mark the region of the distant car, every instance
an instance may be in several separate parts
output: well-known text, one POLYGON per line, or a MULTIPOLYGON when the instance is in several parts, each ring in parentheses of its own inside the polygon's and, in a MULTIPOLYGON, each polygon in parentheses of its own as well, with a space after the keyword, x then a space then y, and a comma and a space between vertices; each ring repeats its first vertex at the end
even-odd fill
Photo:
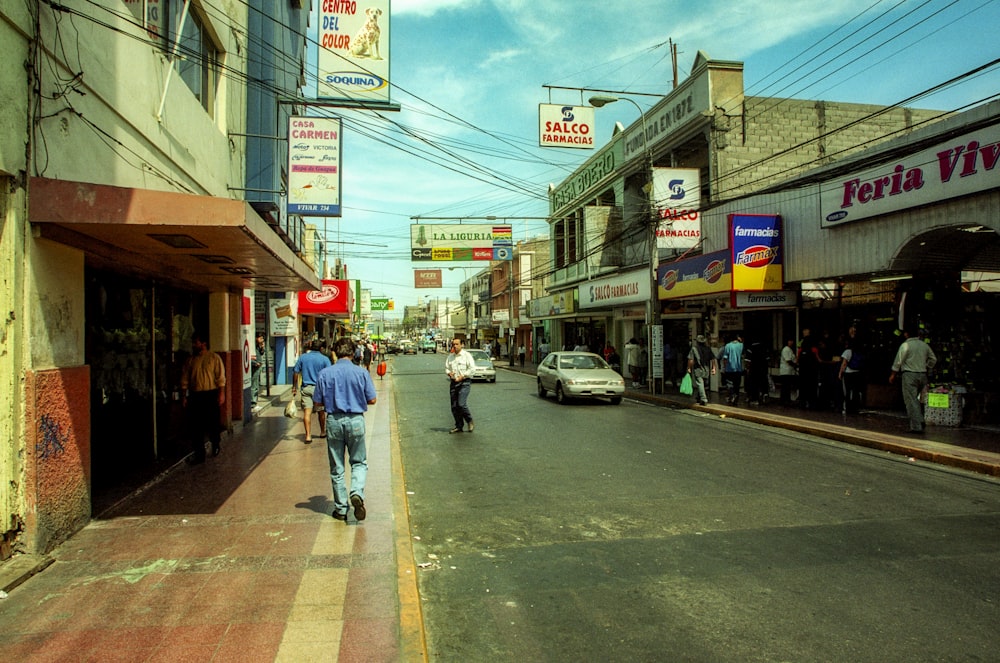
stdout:
POLYGON ((420 342, 420 349, 422 353, 437 353, 437 343, 433 340, 429 339, 425 339, 420 342))
POLYGON ((401 341, 400 344, 400 352, 405 355, 409 354, 416 355, 417 353, 417 346, 411 341, 401 341))
POLYGON ((486 351, 479 349, 469 349, 468 351, 472 356, 475 363, 475 367, 472 379, 485 381, 495 383, 496 379, 496 370, 490 357, 486 351))
POLYGON ((603 358, 596 354, 587 352, 571 352, 562 351, 549 353, 537 368, 537 389, 540 398, 545 398, 549 391, 555 393, 558 402, 563 403, 572 398, 609 398, 612 404, 619 404, 625 391, 625 383, 621 375, 613 370, 603 358))

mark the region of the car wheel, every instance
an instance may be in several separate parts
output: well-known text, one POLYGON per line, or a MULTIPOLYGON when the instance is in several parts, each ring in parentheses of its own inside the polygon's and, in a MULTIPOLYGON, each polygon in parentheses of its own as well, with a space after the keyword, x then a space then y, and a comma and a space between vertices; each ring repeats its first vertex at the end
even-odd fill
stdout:
POLYGON ((560 383, 557 383, 556 388, 556 400, 561 404, 567 403, 568 399, 566 396, 560 383))
POLYGON ((610 401, 612 405, 618 405, 622 402, 622 398, 620 397, 611 397, 610 401))
POLYGON ((538 396, 541 398, 545 398, 547 394, 547 390, 544 387, 540 379, 537 379, 537 386, 538 396))

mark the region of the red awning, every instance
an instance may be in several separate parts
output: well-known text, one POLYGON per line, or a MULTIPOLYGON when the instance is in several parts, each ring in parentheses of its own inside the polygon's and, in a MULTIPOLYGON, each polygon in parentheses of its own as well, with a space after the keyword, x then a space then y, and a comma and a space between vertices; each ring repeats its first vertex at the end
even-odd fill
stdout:
POLYGON ((311 315, 345 317, 349 317, 353 309, 353 296, 348 280, 322 280, 322 290, 316 291, 299 291, 298 296, 298 315, 311 315))

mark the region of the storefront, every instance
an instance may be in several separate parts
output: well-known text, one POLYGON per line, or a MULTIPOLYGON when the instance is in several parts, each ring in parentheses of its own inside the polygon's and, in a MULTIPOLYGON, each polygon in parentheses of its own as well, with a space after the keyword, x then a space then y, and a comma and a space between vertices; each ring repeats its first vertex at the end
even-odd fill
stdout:
MULTIPOLYGON (((181 368, 191 348, 191 335, 197 330, 224 362, 228 385, 219 428, 233 430, 249 417, 249 353, 254 321, 252 287, 274 291, 298 291, 320 281, 246 202, 213 197, 32 177, 29 216, 34 232, 33 259, 39 267, 37 314, 46 322, 39 333, 39 353, 52 356, 43 363, 56 367, 29 372, 27 390, 38 395, 30 404, 28 427, 73 453, 52 453, 35 470, 86 484, 85 498, 64 509, 62 498, 44 497, 49 511, 38 519, 51 523, 97 513, 159 474, 191 449, 184 435, 179 383, 181 368), (55 431, 51 422, 63 412, 75 408, 81 411, 55 431), (46 385, 63 380, 68 388, 46 391, 46 385)), ((48 533, 63 525, 39 524, 35 530, 48 533)))
POLYGON ((573 339, 582 340, 591 351, 602 354, 606 343, 614 346, 619 352, 630 339, 634 338, 648 344, 648 311, 652 289, 650 273, 647 269, 638 269, 627 272, 585 282, 577 287, 577 298, 580 309, 576 318, 572 323, 573 339))
POLYGON ((964 423, 1000 423, 1000 359, 994 340, 1000 333, 1000 322, 990 312, 1000 305, 997 293, 989 288, 1000 276, 1000 184, 997 156, 1000 145, 1000 102, 992 102, 932 124, 899 138, 806 175, 803 182, 790 181, 780 190, 751 197, 707 212, 705 226, 707 242, 724 240, 728 215, 747 209, 771 209, 784 219, 785 290, 800 290, 800 329, 809 328, 831 363, 835 363, 851 327, 866 352, 867 404, 874 407, 893 407, 899 404, 898 386, 887 381, 904 329, 921 329, 939 359, 930 379, 935 389, 962 396, 964 423))

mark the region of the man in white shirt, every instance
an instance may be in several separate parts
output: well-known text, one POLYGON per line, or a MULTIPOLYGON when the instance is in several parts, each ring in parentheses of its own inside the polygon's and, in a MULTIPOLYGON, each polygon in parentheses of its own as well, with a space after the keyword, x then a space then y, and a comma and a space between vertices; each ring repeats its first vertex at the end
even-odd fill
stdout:
POLYGON ((461 339, 453 339, 449 355, 446 360, 446 372, 450 381, 450 396, 451 408, 455 423, 455 427, 448 432, 452 434, 463 432, 464 424, 468 422, 468 429, 470 433, 474 431, 474 422, 467 401, 471 386, 471 382, 475 364, 471 354, 464 350, 461 339))
POLYGON ((924 429, 924 417, 919 399, 922 390, 928 386, 928 372, 936 366, 937 357, 924 338, 924 331, 909 327, 906 332, 907 338, 900 346, 892 366, 892 373, 889 378, 890 383, 895 382, 896 376, 901 374, 902 394, 910 424, 909 433, 922 433, 924 429))

